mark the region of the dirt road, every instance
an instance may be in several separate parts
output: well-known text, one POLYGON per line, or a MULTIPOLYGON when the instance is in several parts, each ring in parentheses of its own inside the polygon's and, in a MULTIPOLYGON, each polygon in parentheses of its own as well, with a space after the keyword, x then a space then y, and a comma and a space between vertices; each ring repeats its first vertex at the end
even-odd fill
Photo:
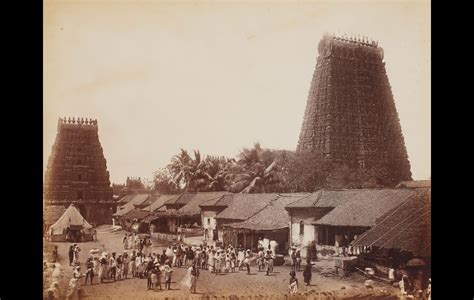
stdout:
MULTIPOLYGON (((266 277, 265 272, 259 272, 253 265, 250 276, 244 271, 239 271, 235 273, 225 273, 218 275, 212 274, 206 270, 201 271, 197 286, 197 294, 191 294, 180 282, 186 273, 186 268, 174 268, 172 279, 171 291, 148 291, 146 287, 147 283, 146 279, 131 278, 109 283, 98 284, 98 278, 94 279, 94 285, 83 286, 86 299, 197 299, 208 298, 215 299, 224 297, 233 299, 251 296, 262 298, 275 299, 286 297, 289 278, 290 265, 276 266, 272 275, 266 277)), ((319 260, 314 267, 311 286, 304 286, 302 272, 297 273, 299 284, 298 292, 301 298, 328 299, 398 299, 392 296, 398 291, 390 287, 376 282, 371 290, 364 286, 364 278, 355 274, 348 278, 342 278, 332 275, 333 261, 329 260, 319 260)), ((98 242, 78 243, 82 250, 80 258, 82 264, 88 256, 89 250, 97 248, 113 252, 121 253, 124 251, 121 242, 124 232, 111 232, 108 226, 98 228, 98 242)), ((69 281, 72 276, 72 269, 69 265, 68 258, 68 251, 69 243, 54 243, 59 248, 60 262, 64 275, 60 283, 61 293, 65 293, 69 281)), ((153 252, 160 253, 168 244, 154 240, 153 252)), ((45 246, 47 254, 51 248, 52 244, 46 241, 45 246)))

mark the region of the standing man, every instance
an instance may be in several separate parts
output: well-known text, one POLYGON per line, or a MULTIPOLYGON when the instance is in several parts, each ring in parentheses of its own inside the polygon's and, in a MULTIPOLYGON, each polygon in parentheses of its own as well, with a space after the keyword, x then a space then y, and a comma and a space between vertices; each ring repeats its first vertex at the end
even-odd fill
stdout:
POLYGON ((71 266, 73 264, 74 258, 74 246, 72 245, 70 245, 68 253, 69 257, 69 265, 71 266))
POLYGON ((128 246, 128 236, 129 235, 125 234, 122 240, 122 242, 124 250, 127 250, 128 246))
POLYGON ((197 280, 199 276, 199 269, 197 268, 195 263, 193 263, 191 271, 191 285, 190 289, 191 293, 196 293, 197 280))

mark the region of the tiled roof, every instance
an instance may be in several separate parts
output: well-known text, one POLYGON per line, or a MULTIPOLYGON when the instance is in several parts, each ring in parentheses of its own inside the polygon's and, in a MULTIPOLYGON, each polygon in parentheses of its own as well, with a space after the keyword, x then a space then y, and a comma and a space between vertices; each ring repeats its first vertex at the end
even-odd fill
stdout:
POLYGON ((224 225, 234 228, 256 230, 276 230, 285 228, 289 227, 290 217, 288 213, 285 209, 285 206, 302 198, 309 196, 304 194, 296 195, 288 195, 282 194, 275 200, 274 200, 260 211, 248 219, 243 221, 224 225))
POLYGON ((412 189, 354 189, 352 190, 341 190, 328 193, 322 192, 321 197, 316 205, 326 202, 336 204, 334 209, 329 212, 320 219, 314 223, 319 225, 342 226, 347 226, 370 227, 375 225, 376 219, 380 217, 410 197, 416 194, 416 191, 412 189), (336 203, 337 198, 343 202, 336 203))
POLYGON ((388 249, 398 249, 412 252, 414 256, 431 257, 431 189, 420 189, 416 195, 407 199, 395 208, 391 210, 377 221, 376 225, 366 232, 353 242, 353 246, 376 246, 388 249))
POLYGON ((229 193, 224 191, 225 192, 208 192, 190 193, 186 193, 189 198, 190 198, 186 205, 180 208, 175 214, 178 215, 185 216, 183 215, 189 216, 198 215, 201 213, 201 209, 199 205, 210 200, 213 201, 221 199, 225 195, 229 193))
MULTIPOLYGON (((262 193, 258 194, 239 194, 225 195, 221 201, 224 200, 229 205, 223 211, 216 215, 216 219, 224 219, 245 220, 252 216, 261 210, 266 206, 273 200, 278 199, 278 194, 274 193, 262 193)), ((217 202, 219 205, 220 201, 217 202)))

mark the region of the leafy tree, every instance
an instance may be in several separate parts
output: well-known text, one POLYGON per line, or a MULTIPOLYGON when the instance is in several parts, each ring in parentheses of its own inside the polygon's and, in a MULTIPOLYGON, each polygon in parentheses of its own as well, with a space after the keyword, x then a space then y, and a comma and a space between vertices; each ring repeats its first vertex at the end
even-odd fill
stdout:
POLYGON ((230 192, 251 193, 265 192, 268 190, 265 188, 275 182, 276 174, 276 159, 275 154, 271 150, 262 148, 259 143, 255 143, 252 148, 243 148, 238 157, 238 162, 230 167, 230 175, 228 178, 232 183, 229 188, 230 192))
POLYGON ((178 193, 180 190, 176 183, 174 181, 170 171, 168 168, 162 168, 154 172, 153 186, 153 190, 159 193, 167 194, 171 194, 178 193))

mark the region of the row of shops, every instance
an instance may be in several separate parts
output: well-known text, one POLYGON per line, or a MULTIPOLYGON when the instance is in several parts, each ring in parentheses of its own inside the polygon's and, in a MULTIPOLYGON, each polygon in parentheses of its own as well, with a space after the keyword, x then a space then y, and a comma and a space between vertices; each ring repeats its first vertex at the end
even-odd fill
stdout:
POLYGON ((382 273, 392 268, 401 270, 410 259, 421 258, 429 267, 431 254, 431 186, 425 183, 418 185, 412 183, 408 186, 402 185, 398 188, 322 190, 311 193, 280 194, 276 193, 248 194, 235 194, 224 192, 185 193, 174 195, 128 195, 118 201, 119 210, 113 215, 116 220, 126 230, 151 233, 152 235, 167 234, 181 237, 196 236, 202 238, 203 243, 241 246, 247 249, 256 249, 260 240, 276 242, 278 254, 288 254, 291 248, 299 249, 303 258, 309 255, 307 250, 315 246, 320 255, 357 255, 367 266, 379 268, 382 273))

